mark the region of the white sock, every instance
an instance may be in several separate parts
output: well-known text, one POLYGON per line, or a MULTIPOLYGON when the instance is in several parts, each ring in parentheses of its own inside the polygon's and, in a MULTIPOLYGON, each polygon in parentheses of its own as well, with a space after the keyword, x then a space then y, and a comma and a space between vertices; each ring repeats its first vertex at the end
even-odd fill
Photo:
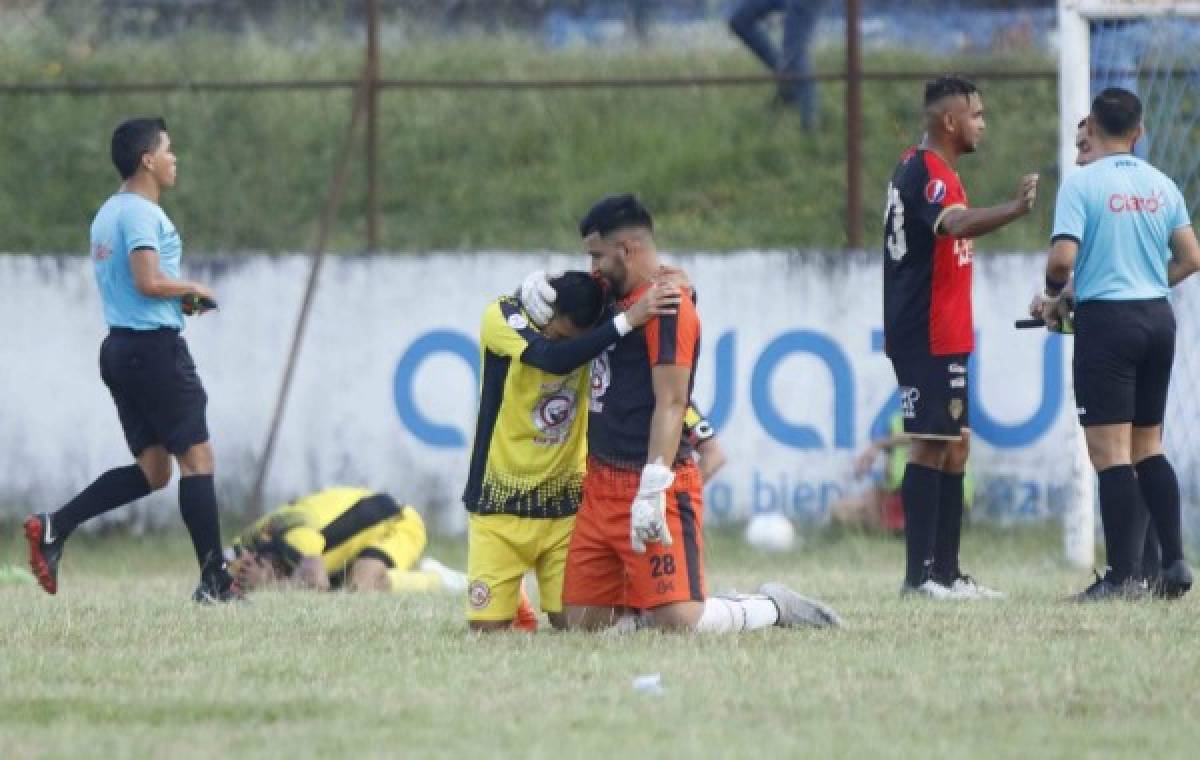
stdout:
POLYGON ((722 634, 756 630, 772 626, 778 621, 778 610, 773 601, 766 596, 746 595, 735 598, 711 597, 706 600, 703 613, 695 628, 696 632, 722 634))
POLYGON ((444 589, 451 592, 459 593, 467 591, 468 582, 465 574, 448 567, 431 557, 423 557, 418 565, 418 569, 422 572, 434 574, 438 577, 444 589))

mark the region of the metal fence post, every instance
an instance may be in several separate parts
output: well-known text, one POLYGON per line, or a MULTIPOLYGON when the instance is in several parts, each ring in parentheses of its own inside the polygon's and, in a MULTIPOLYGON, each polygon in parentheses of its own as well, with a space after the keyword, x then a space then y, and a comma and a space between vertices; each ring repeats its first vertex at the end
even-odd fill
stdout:
POLYGON ((380 36, 379 0, 366 0, 367 36, 366 66, 368 78, 366 108, 365 154, 366 168, 366 204, 367 252, 377 252, 380 247, 380 223, 378 125, 378 111, 380 68, 379 64, 380 36))
POLYGON ((847 0, 846 5, 846 170, 847 174, 846 219, 846 232, 847 248, 856 250, 863 249, 862 232, 863 218, 861 182, 862 86, 861 36, 861 0, 847 0))
POLYGON ((354 93, 350 118, 334 170, 325 204, 320 218, 312 251, 309 275, 304 293, 262 454, 259 460, 250 503, 251 514, 257 517, 265 513, 265 495, 266 483, 279 434, 308 320, 310 316, 325 257, 329 236, 336 218, 347 181, 358 126, 365 117, 366 103, 371 87, 369 72, 364 68, 354 93))

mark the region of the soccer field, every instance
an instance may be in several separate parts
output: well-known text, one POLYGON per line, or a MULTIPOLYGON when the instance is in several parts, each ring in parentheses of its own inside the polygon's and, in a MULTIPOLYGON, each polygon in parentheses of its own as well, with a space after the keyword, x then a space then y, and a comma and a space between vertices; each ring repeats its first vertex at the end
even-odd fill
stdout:
MULTIPOLYGON (((755 556, 734 535, 715 531, 708 537, 711 589, 750 589, 763 579, 779 578, 835 604, 849 624, 837 632, 771 631, 734 637, 666 636, 646 631, 626 637, 547 634, 466 635, 459 601, 449 597, 284 593, 256 595, 251 604, 201 609, 188 601, 193 579, 186 539, 81 538, 69 544, 58 598, 27 585, 0 585, 0 757, 212 757, 222 755, 286 757, 970 757, 1007 758, 1192 757, 1200 734, 1200 624, 1197 600, 1072 606, 1060 600, 1088 579, 1059 565, 1057 538, 1050 532, 967 533, 964 554, 983 581, 1011 591, 1009 601, 946 604, 896 598, 901 543, 857 536, 819 538, 791 556, 755 556), (660 672, 663 694, 634 691, 634 677, 660 672)), ((0 544, 0 564, 25 561, 16 530, 6 530, 0 544)), ((442 542, 431 552, 461 567, 462 546, 442 542)))

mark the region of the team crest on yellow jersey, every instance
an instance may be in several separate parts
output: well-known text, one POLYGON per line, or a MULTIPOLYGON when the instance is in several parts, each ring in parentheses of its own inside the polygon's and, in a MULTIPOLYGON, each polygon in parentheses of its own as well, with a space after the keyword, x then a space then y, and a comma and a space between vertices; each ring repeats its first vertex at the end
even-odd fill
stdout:
POLYGON ((468 592, 469 603, 472 608, 478 610, 484 609, 489 606, 492 596, 491 590, 488 584, 478 580, 471 583, 468 592))
POLYGON ((532 410, 532 422, 538 431, 533 442, 545 445, 554 445, 561 444, 568 438, 576 412, 577 393, 571 385, 575 382, 574 374, 560 384, 543 385, 543 392, 532 410))

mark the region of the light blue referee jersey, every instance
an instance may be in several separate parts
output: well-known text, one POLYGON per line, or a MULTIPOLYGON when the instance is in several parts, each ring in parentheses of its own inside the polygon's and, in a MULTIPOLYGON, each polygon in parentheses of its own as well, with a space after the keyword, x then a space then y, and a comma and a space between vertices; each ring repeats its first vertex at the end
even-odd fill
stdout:
POLYGON ((1077 301, 1096 300, 1135 300, 1165 297, 1168 293, 1167 264, 1171 256, 1169 241, 1174 230, 1191 224, 1186 203, 1176 184, 1152 165, 1130 154, 1116 154, 1096 161, 1076 171, 1066 178, 1058 192, 1052 239, 1069 238, 1080 243, 1074 270, 1077 301))
POLYGON ((122 192, 110 197, 98 211, 91 227, 90 247, 96 279, 103 304, 105 318, 109 326, 148 330, 164 327, 183 329, 184 323, 180 298, 153 298, 145 296, 136 288, 130 263, 130 255, 136 248, 152 248, 158 251, 160 270, 169 277, 179 279, 182 245, 176 229, 161 207, 136 193, 122 192))

